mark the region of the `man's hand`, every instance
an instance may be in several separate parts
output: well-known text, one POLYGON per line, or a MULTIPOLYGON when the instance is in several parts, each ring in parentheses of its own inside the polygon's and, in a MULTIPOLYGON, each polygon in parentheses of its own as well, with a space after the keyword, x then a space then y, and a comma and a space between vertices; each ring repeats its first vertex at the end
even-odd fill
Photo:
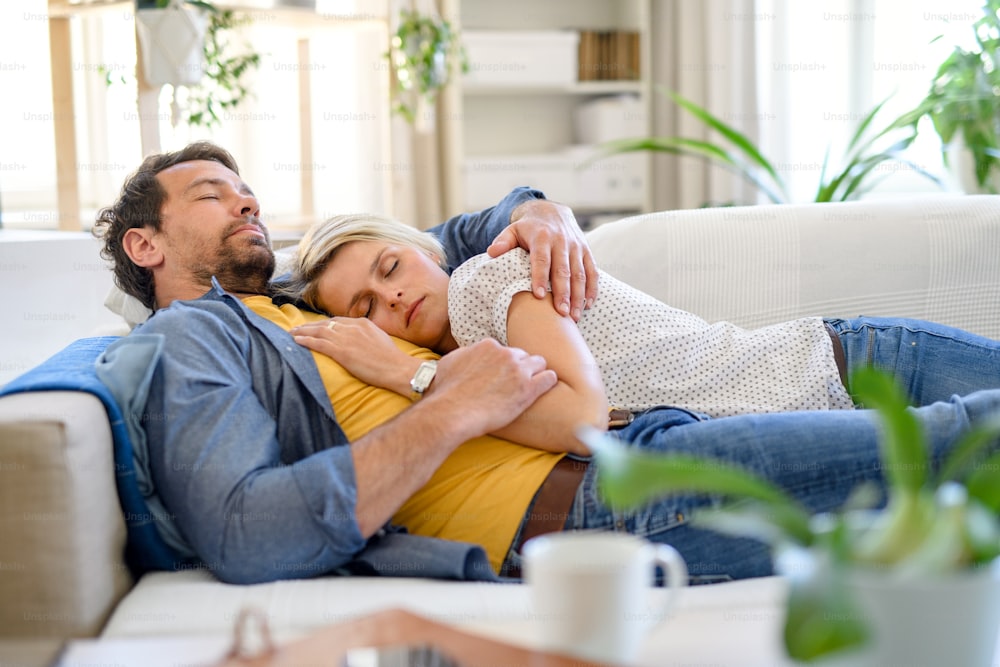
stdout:
POLYGON ((569 207, 549 200, 530 200, 519 205, 511 214, 511 223, 493 242, 486 252, 493 258, 516 247, 522 247, 530 253, 533 292, 537 298, 545 298, 547 284, 551 283, 554 305, 559 312, 578 321, 584 308, 589 308, 597 297, 598 287, 597 269, 585 237, 569 207))
POLYGON ((542 395, 556 385, 557 379, 555 372, 547 369, 545 360, 537 355, 531 355, 519 348, 506 347, 491 339, 486 339, 467 347, 460 348, 442 357, 438 365, 438 371, 423 401, 430 402, 446 398, 452 419, 465 430, 467 439, 495 431, 509 424, 542 395))
POLYGON ((438 371, 423 399, 388 422, 374 429, 351 445, 357 492, 355 515, 361 535, 368 537, 387 521, 400 506, 428 481, 439 466, 458 446, 472 439, 500 429, 510 423, 540 396, 557 384, 555 372, 545 369, 545 360, 517 348, 504 347, 493 340, 484 340, 446 355, 439 361, 438 371))

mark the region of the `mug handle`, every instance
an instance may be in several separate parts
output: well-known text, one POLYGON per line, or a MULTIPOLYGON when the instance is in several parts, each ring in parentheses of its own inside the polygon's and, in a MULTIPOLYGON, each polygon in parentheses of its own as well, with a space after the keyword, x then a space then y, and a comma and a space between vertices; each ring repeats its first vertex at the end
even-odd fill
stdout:
POLYGON ((654 544, 654 563, 662 564, 665 574, 665 582, 669 592, 666 600, 658 611, 661 618, 665 618, 676 602, 679 590, 687 586, 689 577, 686 563, 681 555, 674 547, 664 544, 654 544))

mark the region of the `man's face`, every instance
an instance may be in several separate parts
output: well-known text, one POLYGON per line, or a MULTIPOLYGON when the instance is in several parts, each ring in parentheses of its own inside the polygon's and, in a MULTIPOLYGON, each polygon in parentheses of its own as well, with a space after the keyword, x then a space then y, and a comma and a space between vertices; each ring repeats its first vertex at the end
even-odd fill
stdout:
POLYGON ((179 164, 162 171, 157 176, 167 195, 161 209, 161 237, 164 249, 164 267, 172 278, 208 288, 212 276, 216 277, 225 290, 237 293, 264 294, 274 269, 275 261, 267 229, 259 218, 260 207, 252 192, 236 173, 218 162, 199 160, 179 164))

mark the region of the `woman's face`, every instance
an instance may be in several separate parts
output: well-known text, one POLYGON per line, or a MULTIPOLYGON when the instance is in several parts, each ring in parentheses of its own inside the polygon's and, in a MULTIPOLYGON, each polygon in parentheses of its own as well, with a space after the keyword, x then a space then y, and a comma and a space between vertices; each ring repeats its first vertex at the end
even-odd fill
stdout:
POLYGON ((422 250, 407 246, 375 241, 355 241, 340 247, 317 280, 317 300, 320 307, 331 315, 367 318, 387 333, 424 347, 437 350, 450 334, 447 305, 448 275, 439 265, 437 259, 422 250))

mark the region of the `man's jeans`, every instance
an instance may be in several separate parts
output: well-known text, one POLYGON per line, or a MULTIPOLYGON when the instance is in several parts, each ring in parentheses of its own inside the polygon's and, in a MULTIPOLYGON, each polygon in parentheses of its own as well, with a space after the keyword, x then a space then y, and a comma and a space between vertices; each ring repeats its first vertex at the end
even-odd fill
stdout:
MULTIPOLYGON (((842 505, 853 488, 865 480, 883 484, 879 453, 879 425, 873 412, 862 410, 778 413, 713 419, 673 408, 656 408, 638 416, 630 426, 611 434, 643 449, 667 452, 682 452, 733 463, 767 479, 792 494, 814 512, 834 510, 842 505)), ((849 320, 829 320, 843 341, 848 368, 871 363, 893 372, 911 394, 924 426, 936 463, 968 426, 1000 410, 1000 377, 1000 343, 941 326, 909 320, 860 318, 849 320)), ((724 498, 686 495, 666 497, 634 511, 615 513, 600 501, 596 486, 600 466, 591 465, 577 494, 565 529, 596 529, 626 531, 675 546, 686 559, 694 584, 772 574, 770 551, 763 543, 691 527, 687 521, 695 509, 720 505, 724 498)))

